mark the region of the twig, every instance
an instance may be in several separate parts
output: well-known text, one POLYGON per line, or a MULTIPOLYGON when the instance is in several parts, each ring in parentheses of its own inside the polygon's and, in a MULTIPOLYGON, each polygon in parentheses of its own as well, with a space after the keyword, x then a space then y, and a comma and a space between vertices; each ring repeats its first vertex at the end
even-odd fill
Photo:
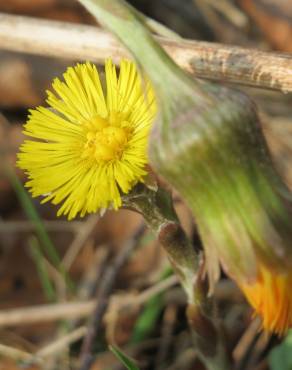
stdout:
MULTIPOLYGON (((35 231, 36 225, 29 221, 4 221, 0 223, 0 233, 11 233, 30 232, 35 231)), ((64 221, 44 221, 44 225, 47 231, 52 232, 50 231, 57 232, 71 232, 75 233, 84 223, 80 221, 62 222, 64 221)))
MULTIPOLYGON (((157 39, 169 54, 181 67, 199 77, 251 86, 277 90, 287 93, 292 91, 292 55, 286 54, 265 52, 233 46, 228 46, 219 44, 184 40, 180 41, 157 37, 157 39)), ((96 27, 62 22, 44 20, 14 15, 0 14, 0 48, 9 50, 42 55, 81 60, 89 60, 103 63, 105 58, 111 58, 116 62, 124 57, 129 57, 128 53, 112 35, 96 27)))
MULTIPOLYGON (((85 270, 76 291, 76 298, 81 301, 89 300, 96 296, 96 294, 98 287, 101 283, 102 279, 102 275, 106 269, 110 260, 111 251, 106 245, 104 246, 99 246, 96 250, 89 264, 85 270)), ((71 320, 70 323, 71 328, 79 326, 81 320, 77 319, 75 320, 71 320)))
POLYGON ((92 312, 95 305, 95 301, 88 301, 86 302, 62 303, 41 305, 33 307, 19 308, 15 309, 1 310, 0 313, 0 327, 15 326, 26 325, 39 322, 49 322, 58 320, 63 319, 71 319, 79 317, 86 317, 92 312))
POLYGON ((151 298, 160 293, 166 291, 171 287, 177 284, 180 281, 176 275, 172 275, 160 281, 151 287, 146 289, 142 292, 140 294, 114 295, 110 298, 110 303, 105 318, 107 329, 106 335, 109 343, 115 343, 114 335, 115 331, 116 324, 118 320, 120 314, 123 314, 123 312, 128 313, 131 307, 137 307, 150 300, 151 298))
POLYGON ((60 273, 49 261, 45 259, 46 268, 50 275, 51 279, 54 283, 55 287, 55 293, 57 297, 58 302, 65 302, 67 299, 67 289, 66 282, 63 277, 60 273))
POLYGON ((40 363, 41 361, 42 360, 38 358, 34 358, 32 354, 28 352, 15 348, 1 344, 0 345, 0 356, 3 357, 7 357, 12 359, 16 361, 31 361, 33 358, 34 362, 36 362, 40 363))
POLYGON ((44 358, 60 352, 69 345, 74 342, 80 339, 85 335, 87 330, 85 326, 83 326, 78 328, 64 336, 63 336, 41 349, 35 353, 35 356, 42 358, 44 358))
POLYGON ((85 335, 86 331, 86 327, 82 326, 53 342, 41 349, 34 353, 27 352, 22 350, 1 344, 0 345, 0 356, 8 357, 16 361, 24 361, 30 363, 43 363, 44 359, 47 357, 60 352, 69 345, 76 341, 80 339, 85 335))
POLYGON ((250 355, 250 352, 254 346, 257 340, 259 331, 260 329, 260 322, 259 318, 255 318, 250 324, 249 326, 237 344, 233 352, 233 356, 237 370, 241 370, 245 368, 245 365, 250 355))
MULTIPOLYGON (((91 300, 84 302, 61 303, 42 305, 30 307, 5 310, 0 310, 0 327, 15 326, 20 326, 43 322, 48 322, 65 319, 72 319, 86 317, 91 314, 96 304, 96 300, 91 300)), ((153 295, 158 294, 169 288, 177 283, 177 276, 172 276, 164 280, 134 296, 131 300, 126 299, 119 304, 117 308, 119 311, 130 306, 136 306, 142 304, 152 297, 153 295)), ((111 300, 115 301, 114 296, 111 300)))
POLYGON ((244 370, 252 369, 256 368, 256 366, 263 357, 263 355, 271 342, 271 340, 272 336, 265 332, 261 332, 257 339, 256 343, 255 344, 252 349, 253 349, 252 353, 248 356, 248 360, 244 370))
POLYGON ((97 297, 97 301, 95 309, 88 327, 88 331, 83 343, 81 353, 81 370, 89 370, 94 358, 92 354, 92 349, 94 341, 101 326, 103 316, 109 304, 109 296, 114 287, 117 275, 122 267, 132 254, 135 249, 139 244, 139 242, 145 231, 146 225, 143 223, 138 229, 131 239, 126 242, 126 245, 122 246, 121 250, 112 263, 105 272, 99 290, 97 297))
MULTIPOLYGON (((162 292, 167 290, 171 287, 177 284, 180 281, 176 275, 172 275, 167 278, 160 281, 156 284, 146 289, 139 294, 131 294, 124 297, 117 296, 115 295, 111 297, 110 304, 111 308, 109 309, 109 313, 114 312, 115 317, 117 312, 120 312, 128 309, 133 306, 137 306, 141 305, 146 302, 154 296, 162 292)), ((111 313, 107 317, 107 321, 111 321, 111 313)))
POLYGON ((94 229, 99 218, 95 215, 91 215, 83 224, 83 225, 79 230, 75 238, 69 247, 64 257, 62 262, 64 267, 67 271, 69 270, 82 247, 94 229))
POLYGON ((221 1, 213 0, 207 0, 206 2, 213 7, 219 11, 232 23, 236 26, 242 28, 248 25, 248 18, 244 13, 240 11, 237 7, 227 0, 219 0, 221 1))
POLYGON ((165 369, 165 363, 168 357, 168 355, 171 345, 173 332, 177 316, 178 307, 174 304, 170 304, 170 305, 166 307, 163 317, 161 332, 161 340, 158 349, 155 362, 155 370, 160 370, 165 369))
MULTIPOLYGON (((141 304, 147 301, 152 297, 157 294, 162 293, 160 292, 164 291, 178 283, 179 281, 178 277, 175 275, 173 275, 169 277, 161 281, 160 281, 156 284, 145 290, 135 297, 133 297, 133 302, 135 302, 135 304, 141 304)), ((126 302, 121 306, 127 307, 127 303, 126 302)))
POLYGON ((101 280, 102 273, 104 272, 109 261, 110 255, 110 250, 107 245, 99 246, 92 257, 90 262, 83 274, 82 278, 80 280, 77 291, 76 296, 79 300, 84 301, 90 299, 95 296, 98 286, 101 280))

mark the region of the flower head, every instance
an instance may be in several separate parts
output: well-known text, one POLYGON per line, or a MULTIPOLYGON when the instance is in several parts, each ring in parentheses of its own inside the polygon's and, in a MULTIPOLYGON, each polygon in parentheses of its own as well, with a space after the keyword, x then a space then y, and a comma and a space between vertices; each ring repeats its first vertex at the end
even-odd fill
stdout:
POLYGON ((109 59, 105 65, 105 87, 102 86, 97 69, 93 64, 87 63, 68 68, 64 75, 64 81, 55 78, 52 85, 54 92, 48 91, 47 103, 51 108, 39 107, 30 111, 28 121, 25 125, 24 133, 32 139, 26 140, 21 147, 18 156, 18 166, 26 171, 29 180, 26 184, 33 196, 45 195, 43 202, 50 201, 54 204, 62 203, 57 215, 66 214, 70 220, 78 214, 83 216, 87 213, 95 212, 110 207, 116 209, 121 206, 121 193, 128 193, 137 182, 143 181, 146 174, 148 134, 156 112, 156 108, 153 91, 149 82, 144 82, 138 73, 134 63, 126 60, 121 61, 119 76, 115 67, 109 59))

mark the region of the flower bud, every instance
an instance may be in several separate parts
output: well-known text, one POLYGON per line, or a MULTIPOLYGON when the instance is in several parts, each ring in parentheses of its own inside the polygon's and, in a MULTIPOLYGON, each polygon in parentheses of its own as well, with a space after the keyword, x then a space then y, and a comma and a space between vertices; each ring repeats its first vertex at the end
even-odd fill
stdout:
POLYGON ((197 87, 192 91, 191 82, 188 89, 176 86, 177 98, 174 102, 168 96, 164 96, 161 106, 160 121, 153 130, 149 150, 151 163, 179 192, 193 211, 205 248, 209 275, 212 282, 219 276, 218 260, 220 260, 226 272, 238 281, 252 281, 257 278, 258 271, 257 260, 259 259, 270 268, 280 272, 285 271, 292 264, 290 214, 284 200, 284 195, 287 190, 273 168, 260 128, 254 106, 247 97, 237 92, 222 88, 206 85, 202 86, 201 100, 196 99, 197 87))
POLYGON ((183 79, 175 86, 168 86, 170 91, 176 91, 175 100, 171 94, 160 95, 160 117, 151 134, 149 153, 152 166, 178 191, 192 210, 205 250, 207 272, 209 276, 211 290, 219 275, 219 262, 223 267, 225 272, 237 281, 256 313, 260 314, 263 320, 263 329, 282 335, 292 324, 292 300, 289 293, 292 280, 291 266, 292 262, 292 248, 291 212, 288 207, 288 191, 273 167, 253 103, 243 94, 223 87, 201 84, 183 79))

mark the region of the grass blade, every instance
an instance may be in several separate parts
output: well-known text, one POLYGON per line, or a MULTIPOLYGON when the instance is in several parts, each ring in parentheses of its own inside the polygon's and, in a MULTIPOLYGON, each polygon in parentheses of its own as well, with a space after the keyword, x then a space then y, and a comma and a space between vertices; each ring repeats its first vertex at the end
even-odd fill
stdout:
POLYGON ((139 368, 134 364, 133 360, 120 350, 116 347, 112 346, 108 346, 111 351, 120 361, 126 368, 128 370, 139 370, 139 368))

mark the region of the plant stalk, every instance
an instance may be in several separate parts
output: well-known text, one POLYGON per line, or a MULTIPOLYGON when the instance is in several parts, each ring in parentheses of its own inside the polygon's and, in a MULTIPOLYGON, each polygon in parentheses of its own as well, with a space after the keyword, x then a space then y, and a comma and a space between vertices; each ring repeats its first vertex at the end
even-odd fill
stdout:
MULTIPOLYGON (((199 259, 192 244, 184 232, 175 213, 170 195, 160 189, 153 191, 142 185, 142 189, 136 187, 129 195, 124 197, 124 206, 135 210, 142 214, 150 228, 154 231, 165 250, 174 269, 179 278, 188 298, 188 307, 186 312, 198 354, 208 370, 230 370, 230 362, 225 350, 225 346, 212 314, 212 302, 206 298, 207 292, 205 285, 201 280, 199 272, 200 268, 199 259)), ((189 104, 189 100, 177 101, 177 89, 183 90, 186 96, 190 88, 192 89, 192 97, 199 103, 204 101, 204 94, 199 85, 192 84, 187 76, 170 58, 153 38, 146 25, 143 16, 122 0, 79 0, 96 18, 101 24, 119 38, 134 56, 154 85, 158 104, 163 103, 163 98, 167 97, 173 102, 178 102, 181 110, 189 104)), ((166 118, 172 118, 168 113, 166 118)))
POLYGON ((193 340, 200 358, 208 370, 226 370, 230 369, 230 361, 225 346, 225 339, 214 315, 214 303, 209 296, 207 298, 208 287, 202 273, 203 265, 203 259, 198 255, 194 246, 183 229, 180 223, 174 208, 171 196, 168 192, 161 188, 156 191, 152 190, 141 184, 139 184, 133 189, 129 195, 123 197, 123 207, 130 209, 142 214, 148 226, 157 236, 157 238, 167 254, 173 268, 180 280, 182 286, 187 296, 188 304, 186 312, 187 317, 192 333, 193 340))

